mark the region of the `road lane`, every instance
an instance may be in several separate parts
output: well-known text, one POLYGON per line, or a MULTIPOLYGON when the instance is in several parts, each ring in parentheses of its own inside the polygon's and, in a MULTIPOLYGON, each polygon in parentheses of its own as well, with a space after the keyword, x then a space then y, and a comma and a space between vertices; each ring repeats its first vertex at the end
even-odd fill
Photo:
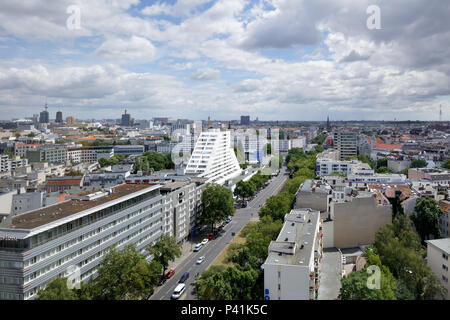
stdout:
POLYGON ((179 300, 196 300, 194 281, 196 275, 203 273, 215 259, 226 247, 233 239, 232 233, 238 234, 251 218, 258 214, 259 209, 265 202, 267 198, 277 192, 287 178, 285 174, 286 168, 283 168, 278 176, 272 179, 269 185, 258 193, 255 198, 249 201, 247 208, 237 209, 230 223, 226 224, 223 230, 216 239, 211 240, 201 248, 199 252, 191 252, 189 256, 176 268, 175 273, 150 299, 153 300, 169 300, 181 276, 186 272, 190 273, 189 278, 185 281, 186 287, 186 292, 179 300), (206 256, 202 264, 197 265, 196 260, 201 256, 206 256))

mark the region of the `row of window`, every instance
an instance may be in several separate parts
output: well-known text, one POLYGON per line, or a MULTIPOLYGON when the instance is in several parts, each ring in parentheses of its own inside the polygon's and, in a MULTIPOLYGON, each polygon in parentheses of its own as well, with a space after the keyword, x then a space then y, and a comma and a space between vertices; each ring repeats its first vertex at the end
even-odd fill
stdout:
POLYGON ((46 232, 41 233, 31 238, 32 246, 33 248, 60 237, 68 233, 85 226, 94 223, 94 222, 107 217, 111 215, 124 210, 130 207, 142 202, 159 194, 159 190, 154 190, 152 191, 138 196, 119 203, 104 209, 83 217, 54 228, 46 232))
MULTIPOLYGON (((62 244, 43 253, 25 261, 25 267, 31 266, 60 252, 69 248, 94 236, 115 226, 116 224, 120 224, 132 218, 137 215, 147 211, 152 208, 156 205, 161 204, 161 201, 156 203, 149 205, 137 211, 127 215, 118 220, 113 221, 107 225, 103 226, 91 231, 86 234, 62 244)), ((150 215, 152 216, 157 213, 162 211, 160 210, 150 215)))
MULTIPOLYGON (((76 258, 77 257, 88 252, 115 237, 127 231, 137 225, 143 223, 149 219, 153 217, 153 215, 150 215, 123 228, 118 231, 111 234, 104 238, 103 238, 87 247, 81 249, 69 255, 62 258, 54 263, 43 268, 25 277, 25 284, 47 273, 65 263, 76 258)), ((157 220, 159 221, 154 222, 145 228, 145 230, 149 229, 157 223, 160 223, 162 219, 157 220)), ((141 228, 137 233, 135 231, 134 235, 143 232, 141 228)), ((83 267, 86 263, 81 262, 79 267, 83 267)))

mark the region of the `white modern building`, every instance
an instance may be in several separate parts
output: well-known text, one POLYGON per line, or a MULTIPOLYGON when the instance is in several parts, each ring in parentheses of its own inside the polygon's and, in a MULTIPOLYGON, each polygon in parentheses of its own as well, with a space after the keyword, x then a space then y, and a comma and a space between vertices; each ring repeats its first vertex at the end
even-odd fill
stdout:
POLYGON ((449 258, 450 254, 450 238, 444 238, 442 239, 426 240, 427 244, 427 264, 435 274, 441 282, 444 287, 446 297, 445 298, 446 300, 450 300, 450 284, 449 280, 450 276, 449 268, 450 264, 449 258))
POLYGON ((207 179, 207 183, 212 182, 212 183, 223 184, 228 180, 232 179, 240 175, 242 171, 240 167, 232 146, 231 145, 231 137, 229 131, 221 131, 218 129, 209 129, 208 131, 202 132, 198 139, 192 154, 185 170, 185 175, 194 175, 207 179))
POLYGON ((320 281, 319 271, 321 262, 323 244, 322 241, 320 212, 309 209, 296 209, 285 215, 285 219, 283 227, 276 241, 272 241, 269 246, 267 259, 263 265, 264 273, 264 294, 265 300, 313 300, 317 298, 318 288, 320 281))
POLYGON ((162 197, 160 193, 160 185, 153 186, 124 184, 104 192, 76 197, 61 203, 11 217, 6 217, 0 225, 0 300, 23 300, 34 299, 39 289, 43 288, 55 278, 63 276, 79 281, 88 281, 96 276, 97 268, 108 248, 115 244, 120 249, 133 242, 142 253, 148 255, 145 248, 155 242, 162 235, 162 197))

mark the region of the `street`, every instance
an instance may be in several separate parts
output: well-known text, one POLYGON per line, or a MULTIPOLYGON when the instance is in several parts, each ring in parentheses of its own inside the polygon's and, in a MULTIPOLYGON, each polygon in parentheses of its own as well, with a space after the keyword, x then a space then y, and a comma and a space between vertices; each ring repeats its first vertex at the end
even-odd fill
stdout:
POLYGON ((257 215, 260 207, 265 203, 266 199, 277 192, 288 177, 285 173, 286 168, 282 167, 278 176, 273 178, 268 186, 260 191, 248 204, 247 208, 237 209, 230 223, 226 224, 223 230, 216 239, 211 240, 201 248, 199 252, 191 252, 187 258, 175 269, 175 274, 172 278, 167 280, 163 286, 155 288, 155 293, 149 300, 169 300, 180 278, 185 272, 189 272, 189 278, 185 281, 186 287, 186 293, 181 296, 180 300, 196 300, 194 282, 195 276, 206 270, 215 259, 233 239, 232 233, 237 235, 252 217, 257 215), (200 256, 206 256, 202 264, 198 265, 195 263, 200 256))

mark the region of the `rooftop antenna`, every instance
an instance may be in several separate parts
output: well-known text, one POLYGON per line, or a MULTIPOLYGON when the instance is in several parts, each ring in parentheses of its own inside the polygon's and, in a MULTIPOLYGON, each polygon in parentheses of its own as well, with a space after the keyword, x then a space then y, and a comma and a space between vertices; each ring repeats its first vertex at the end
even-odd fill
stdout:
POLYGON ((46 112, 48 108, 47 102, 47 98, 46 96, 45 107, 46 112))

